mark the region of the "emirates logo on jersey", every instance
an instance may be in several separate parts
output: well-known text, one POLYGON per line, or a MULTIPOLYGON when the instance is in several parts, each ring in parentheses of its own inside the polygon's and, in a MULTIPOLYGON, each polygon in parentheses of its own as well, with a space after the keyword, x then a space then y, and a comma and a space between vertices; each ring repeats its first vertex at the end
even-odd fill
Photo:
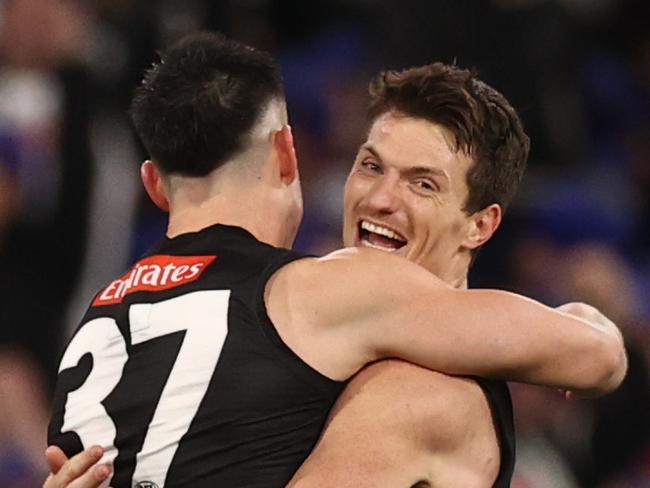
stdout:
POLYGON ((217 256, 189 256, 155 255, 146 258, 138 262, 122 277, 112 282, 97 295, 92 305, 99 306, 121 303, 126 295, 139 291, 162 291, 193 282, 199 278, 207 267, 215 260, 217 256))

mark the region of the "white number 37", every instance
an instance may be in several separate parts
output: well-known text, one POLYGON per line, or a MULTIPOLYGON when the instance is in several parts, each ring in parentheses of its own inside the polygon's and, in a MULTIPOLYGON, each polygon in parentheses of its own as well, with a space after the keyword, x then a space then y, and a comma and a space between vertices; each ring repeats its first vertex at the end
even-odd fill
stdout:
MULTIPOLYGON (((162 488, 180 440, 188 430, 208 387, 227 335, 227 319, 230 290, 205 290, 190 293, 161 302, 133 304, 129 309, 129 325, 133 346, 174 332, 185 331, 185 336, 146 433, 142 447, 137 455, 133 481, 149 481, 162 488)), ((102 404, 121 380, 125 364, 129 359, 125 340, 113 318, 104 317, 91 320, 82 326, 69 345, 61 361, 59 372, 77 365, 82 356, 90 353, 93 358, 93 367, 85 382, 77 389, 69 393, 65 406, 64 421, 61 432, 76 432, 85 447, 95 444, 103 445, 106 450, 101 462, 112 462, 119 454, 114 446, 116 426, 102 404)), ((110 478, 101 485, 109 486, 110 478)))

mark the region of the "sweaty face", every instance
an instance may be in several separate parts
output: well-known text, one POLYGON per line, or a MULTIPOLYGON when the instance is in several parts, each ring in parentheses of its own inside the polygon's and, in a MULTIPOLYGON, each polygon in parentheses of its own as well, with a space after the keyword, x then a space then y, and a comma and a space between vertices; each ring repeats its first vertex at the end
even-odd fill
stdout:
POLYGON ((393 252, 419 264, 450 282, 466 274, 470 250, 464 245, 472 219, 462 209, 468 195, 466 176, 472 160, 463 153, 454 151, 452 135, 447 129, 424 120, 386 113, 373 123, 366 142, 360 148, 345 186, 344 221, 343 237, 345 246, 365 246, 393 252))

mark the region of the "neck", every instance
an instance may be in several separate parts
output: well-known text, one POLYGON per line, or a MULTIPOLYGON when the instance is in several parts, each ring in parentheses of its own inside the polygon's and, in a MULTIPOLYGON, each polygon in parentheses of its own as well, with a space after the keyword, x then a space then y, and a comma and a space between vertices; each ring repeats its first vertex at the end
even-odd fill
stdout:
POLYGON ((468 278, 467 269, 463 270, 456 273, 451 273, 445 276, 440 276, 441 279, 449 285, 455 288, 460 289, 468 289, 468 278))
POLYGON ((445 267, 438 272, 434 272, 438 277, 451 286, 460 289, 468 289, 468 279, 469 265, 470 261, 469 256, 460 253, 449 259, 447 263, 445 263, 445 267))
POLYGON ((209 195, 201 194, 206 190, 199 186, 189 184, 174 191, 174 196, 170 202, 170 210, 167 236, 171 237, 190 232, 196 232, 213 225, 218 224, 241 227, 249 232, 257 239, 268 244, 279 247, 291 247, 293 239, 293 234, 287 227, 283 212, 277 206, 271 197, 258 189, 224 191, 209 195))
POLYGON ((466 273, 463 277, 459 278, 460 279, 453 283, 452 282, 452 286, 459 289, 467 289, 468 287, 468 280, 467 275, 466 273))

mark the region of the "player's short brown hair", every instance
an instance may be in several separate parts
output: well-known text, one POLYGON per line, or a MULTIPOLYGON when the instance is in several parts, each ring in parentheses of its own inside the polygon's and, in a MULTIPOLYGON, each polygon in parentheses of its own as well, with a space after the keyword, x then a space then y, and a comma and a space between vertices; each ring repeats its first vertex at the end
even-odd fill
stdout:
POLYGON ((372 122, 387 111, 430 121, 449 129, 455 138, 456 150, 461 150, 472 158, 473 163, 466 175, 470 194, 463 208, 469 215, 496 202, 505 210, 511 202, 523 177, 529 150, 529 139, 515 110, 502 94, 478 79, 472 71, 441 63, 427 65, 400 71, 383 71, 370 85, 370 97, 369 117, 372 122))

